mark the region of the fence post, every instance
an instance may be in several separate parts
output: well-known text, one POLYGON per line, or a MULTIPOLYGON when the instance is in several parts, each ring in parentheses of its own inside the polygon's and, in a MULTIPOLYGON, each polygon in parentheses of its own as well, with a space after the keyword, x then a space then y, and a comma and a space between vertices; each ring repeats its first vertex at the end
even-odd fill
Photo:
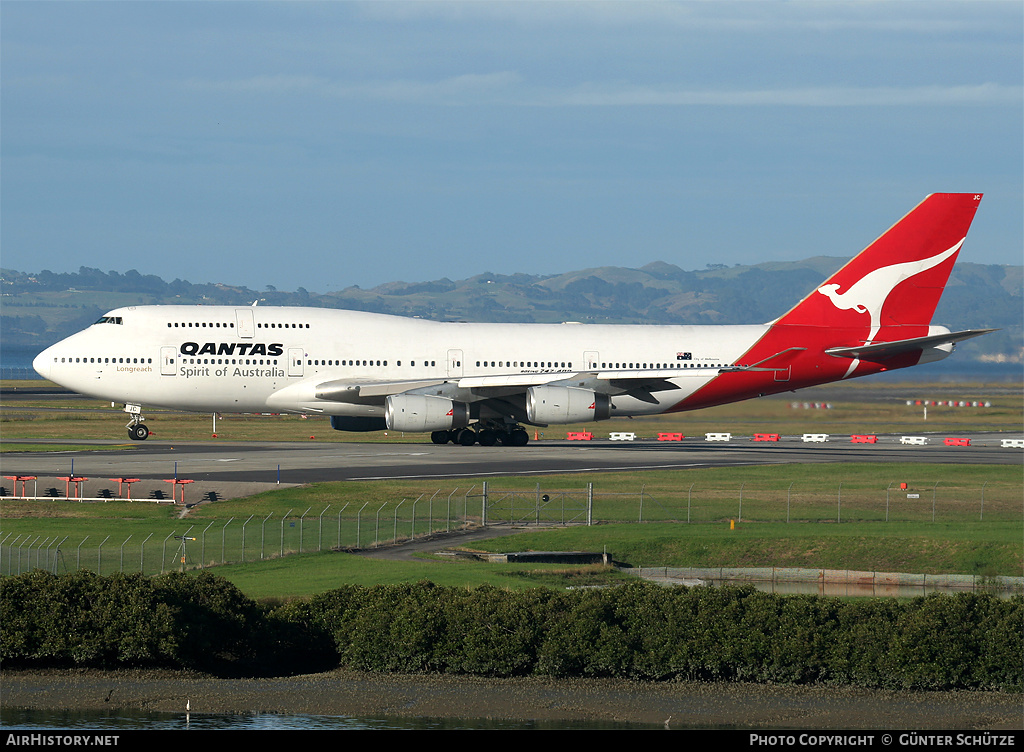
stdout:
POLYGON ((445 528, 446 532, 450 531, 451 511, 451 500, 453 495, 458 491, 458 487, 454 487, 456 488, 449 494, 447 502, 446 517, 446 524, 445 528))
POLYGON ((380 512, 387 504, 386 500, 385 502, 377 511, 375 519, 375 527, 374 544, 375 546, 379 544, 379 522, 380 512))
POLYGON ((245 561, 245 543, 246 527, 249 522, 253 519, 254 515, 250 515, 250 517, 244 522, 242 526, 241 539, 241 562, 244 563, 245 561))
POLYGON ((428 501, 428 535, 432 533, 433 529, 433 515, 432 506, 434 498, 442 491, 439 488, 430 498, 428 501))
POLYGON ((261 549, 260 558, 262 561, 265 557, 265 526, 273 514, 271 513, 261 522, 261 549))
POLYGON ((299 553, 301 554, 303 551, 303 543, 304 523, 304 519, 306 515, 311 510, 311 506, 300 516, 299 525, 299 553))
POLYGON ((208 526, 204 529, 202 533, 201 546, 201 559, 199 565, 201 569, 205 568, 205 563, 206 559, 205 554, 205 545, 206 533, 212 526, 216 522, 213 519, 208 526))
POLYGON ((408 500, 404 497, 403 500, 396 506, 395 511, 394 522, 393 539, 393 543, 397 543, 398 524, 398 509, 408 500))
MULTIPOLYGON (((3 570, 2 563, 2 558, 4 547, 6 540, 14 533, 9 533, 4 536, 2 540, 0 540, 0 574, 3 570)), ((8 556, 9 562, 10 560, 8 556)))
POLYGON ((291 508, 282 518, 280 529, 280 545, 279 556, 283 557, 284 539, 284 525, 286 518, 290 515, 293 510, 291 508))
POLYGON ((791 508, 791 491, 793 483, 792 481, 787 490, 787 523, 789 523, 791 518, 790 512, 791 508))
POLYGON ((166 553, 166 545, 167 541, 171 538, 173 534, 173 529, 163 541, 161 556, 161 563, 160 572, 162 575, 165 571, 166 553))
POLYGON ((60 547, 65 543, 69 536, 66 536, 58 542, 54 550, 53 569, 53 573, 57 575, 57 566, 58 558, 62 556, 61 554, 60 547))
POLYGON ((331 505, 329 504, 320 514, 318 524, 318 543, 317 550, 318 552, 322 551, 322 541, 323 519, 324 515, 331 505))
POLYGON ((22 548, 27 542, 28 546, 28 552, 27 556, 28 560, 29 568, 31 568, 31 548, 36 539, 37 541, 39 536, 29 541, 28 536, 19 548, 18 567, 19 575, 22 571, 21 556, 22 548))
POLYGON ((337 544, 337 546, 340 550, 341 546, 341 522, 342 516, 344 512, 350 504, 352 502, 346 502, 345 506, 339 511, 338 516, 337 544))
POLYGON ((153 535, 151 532, 150 534, 142 543, 140 547, 140 574, 145 575, 144 562, 144 549, 145 545, 148 541, 153 535))
MULTIPOLYGON (((593 506, 593 483, 588 481, 587 496, 587 525, 592 527, 593 521, 593 516, 592 512, 593 506)), ((563 524, 564 522, 564 513, 563 515, 563 524)))
MULTIPOLYGON (((413 502, 412 509, 412 516, 410 532, 410 540, 414 540, 415 536, 416 505, 422 498, 423 494, 422 492, 418 498, 413 502)), ((428 528, 428 534, 430 532, 428 528)), ((429 507, 429 500, 428 505, 429 507)))
MULTIPOLYGON (((36 542, 39 541, 41 536, 37 535, 35 539, 29 544, 27 559, 29 569, 33 568, 32 559, 32 549, 36 542)), ((38 565, 38 548, 35 550, 37 551, 36 562, 38 565)))
POLYGON ((121 545, 120 550, 119 572, 124 573, 124 547, 131 538, 133 534, 130 534, 121 545))
POLYGON ((230 525, 234 518, 231 517, 222 529, 222 565, 226 563, 226 528, 230 525))
POLYGON ((101 543, 98 547, 97 575, 102 576, 101 559, 102 553, 102 547, 110 537, 109 534, 101 543))
POLYGON ((980 515, 979 520, 983 522, 984 501, 985 487, 989 481, 984 481, 981 491, 981 500, 980 515))
POLYGON ((367 500, 357 513, 357 520, 356 543, 356 548, 360 547, 361 518, 362 512, 369 502, 367 500))

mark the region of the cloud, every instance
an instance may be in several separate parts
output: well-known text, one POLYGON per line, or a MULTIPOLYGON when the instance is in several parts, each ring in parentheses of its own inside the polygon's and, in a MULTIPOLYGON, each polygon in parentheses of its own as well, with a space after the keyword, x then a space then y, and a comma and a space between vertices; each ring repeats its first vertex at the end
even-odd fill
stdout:
POLYGON ((561 87, 529 85, 519 73, 510 70, 480 74, 470 73, 423 81, 408 79, 343 82, 315 76, 258 76, 237 80, 209 81, 189 80, 182 83, 183 88, 211 92, 262 95, 307 95, 316 97, 390 101, 398 103, 458 106, 501 105, 554 107, 709 106, 773 106, 794 107, 1019 106, 1024 98, 1019 87, 988 82, 968 85, 882 86, 875 87, 825 86, 779 88, 735 88, 703 89, 618 83, 591 82, 561 87))
POLYGON ((599 106, 752 106, 829 107, 952 105, 1020 105, 1023 95, 1019 88, 990 83, 976 85, 953 86, 883 87, 805 87, 769 89, 702 90, 665 87, 585 85, 568 92, 553 94, 548 98, 547 104, 599 106))

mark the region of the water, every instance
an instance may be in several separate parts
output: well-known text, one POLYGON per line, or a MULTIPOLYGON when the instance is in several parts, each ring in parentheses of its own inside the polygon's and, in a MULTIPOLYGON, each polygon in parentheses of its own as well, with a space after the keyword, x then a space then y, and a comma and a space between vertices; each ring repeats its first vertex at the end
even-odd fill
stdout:
POLYGON ((281 731, 340 730, 640 730, 661 727, 648 724, 634 724, 599 721, 554 721, 385 717, 371 718, 302 714, 277 714, 269 713, 235 714, 163 713, 137 710, 113 709, 105 711, 45 710, 0 708, 0 726, 4 731, 23 730, 66 730, 96 732, 111 732, 186 730, 209 731, 227 730, 232 731, 276 730, 281 731))
POLYGON ((39 375, 32 369, 32 362, 35 357, 44 347, 0 346, 0 379, 40 379, 39 375))

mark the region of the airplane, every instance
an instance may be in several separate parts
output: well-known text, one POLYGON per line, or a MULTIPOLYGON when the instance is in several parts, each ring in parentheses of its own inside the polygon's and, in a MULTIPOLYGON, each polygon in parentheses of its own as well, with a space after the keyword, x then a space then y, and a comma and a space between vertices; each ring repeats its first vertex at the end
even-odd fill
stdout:
POLYGON ((948 356, 959 342, 994 330, 982 329, 953 332, 930 322, 983 194, 930 194, 906 216, 783 315, 765 324, 726 326, 452 323, 323 308, 252 306, 141 306, 113 309, 89 327, 47 348, 34 359, 33 367, 41 376, 73 391, 125 405, 130 439, 143 440, 149 436, 142 405, 198 412, 268 412, 329 416, 333 429, 356 432, 376 431, 427 432, 435 444, 526 446, 530 436, 525 428, 686 411, 937 361, 948 356))

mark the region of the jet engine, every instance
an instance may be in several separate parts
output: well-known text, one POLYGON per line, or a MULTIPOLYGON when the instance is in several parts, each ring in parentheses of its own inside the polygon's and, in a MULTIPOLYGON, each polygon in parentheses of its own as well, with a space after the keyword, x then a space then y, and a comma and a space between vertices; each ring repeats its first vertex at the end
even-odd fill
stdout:
POLYGON ((611 413, 611 402, 609 396, 592 390, 574 387, 548 386, 531 387, 527 392, 527 415, 530 422, 540 424, 557 424, 604 420, 609 418, 611 413))
POLYGON ((443 397, 407 394, 387 396, 385 407, 385 418, 388 429, 415 432, 438 431, 469 426, 470 413, 468 404, 454 401, 443 397))

